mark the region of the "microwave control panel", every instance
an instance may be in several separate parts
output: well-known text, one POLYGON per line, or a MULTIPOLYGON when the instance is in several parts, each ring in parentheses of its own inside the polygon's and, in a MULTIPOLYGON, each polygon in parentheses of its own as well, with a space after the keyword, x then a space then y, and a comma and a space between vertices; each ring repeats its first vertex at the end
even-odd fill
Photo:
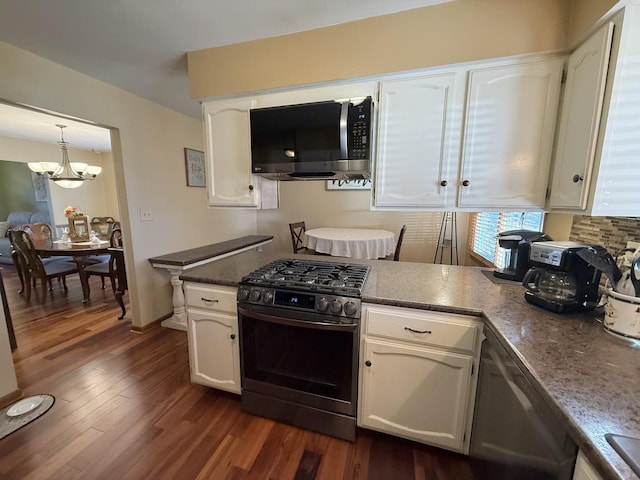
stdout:
POLYGON ((364 101, 356 105, 351 105, 349 109, 349 159, 369 159, 370 143, 371 115, 372 111, 372 101, 371 97, 367 97, 364 101))

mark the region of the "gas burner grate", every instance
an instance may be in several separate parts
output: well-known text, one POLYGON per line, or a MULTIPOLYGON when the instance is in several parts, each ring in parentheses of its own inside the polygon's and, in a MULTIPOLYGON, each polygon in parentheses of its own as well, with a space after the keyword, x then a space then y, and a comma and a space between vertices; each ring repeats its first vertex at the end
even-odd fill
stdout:
POLYGON ((308 260, 280 259, 263 266, 242 278, 241 283, 257 286, 286 288, 299 290, 339 294, 346 296, 360 296, 370 268, 368 265, 344 263, 312 261, 308 260))

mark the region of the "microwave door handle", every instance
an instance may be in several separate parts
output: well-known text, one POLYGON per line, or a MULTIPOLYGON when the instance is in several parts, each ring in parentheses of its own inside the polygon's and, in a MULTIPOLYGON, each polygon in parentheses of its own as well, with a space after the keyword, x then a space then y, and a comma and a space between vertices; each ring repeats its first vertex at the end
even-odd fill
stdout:
POLYGON ((341 104, 340 122, 339 126, 341 158, 344 159, 348 159, 348 117, 350 101, 346 101, 341 104))

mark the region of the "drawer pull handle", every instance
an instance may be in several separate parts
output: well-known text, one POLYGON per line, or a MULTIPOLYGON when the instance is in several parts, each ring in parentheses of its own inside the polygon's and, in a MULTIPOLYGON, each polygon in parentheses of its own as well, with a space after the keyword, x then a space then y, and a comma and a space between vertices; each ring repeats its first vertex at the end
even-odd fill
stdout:
POLYGON ((202 297, 201 296, 201 300, 206 304, 212 304, 220 302, 218 301, 220 300, 214 299, 209 299, 202 297))
POLYGON ((231 334, 230 337, 232 340, 235 340, 236 336, 235 334, 231 334))
POLYGON ((366 362, 365 360, 365 364, 368 368, 369 367, 372 365, 372 362, 368 360, 366 362))
POLYGON ((422 334, 430 334, 433 332, 429 330, 422 330, 424 331, 418 330, 416 330, 409 327, 404 327, 404 329, 413 333, 422 334))

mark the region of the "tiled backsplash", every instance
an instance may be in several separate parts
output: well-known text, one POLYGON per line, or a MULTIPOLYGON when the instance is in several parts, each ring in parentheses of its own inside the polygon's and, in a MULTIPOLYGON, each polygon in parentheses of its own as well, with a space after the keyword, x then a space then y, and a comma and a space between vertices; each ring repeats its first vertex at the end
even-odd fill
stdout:
POLYGON ((580 216, 574 216, 569 239, 575 241, 587 244, 595 244, 603 246, 613 255, 625 248, 627 241, 636 241, 640 242, 640 218, 634 217, 602 217, 580 216))

